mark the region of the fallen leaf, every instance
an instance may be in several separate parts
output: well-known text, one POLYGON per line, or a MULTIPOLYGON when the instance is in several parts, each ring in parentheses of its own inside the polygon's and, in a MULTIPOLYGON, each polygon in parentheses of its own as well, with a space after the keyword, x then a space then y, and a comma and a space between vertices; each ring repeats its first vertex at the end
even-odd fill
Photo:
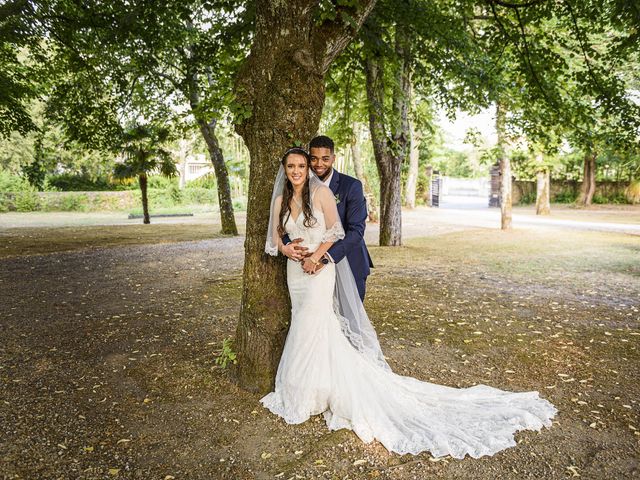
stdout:
POLYGON ((565 468, 570 471, 573 474, 570 476, 575 477, 580 477, 580 475, 578 472, 578 468, 575 466, 569 466, 565 468))

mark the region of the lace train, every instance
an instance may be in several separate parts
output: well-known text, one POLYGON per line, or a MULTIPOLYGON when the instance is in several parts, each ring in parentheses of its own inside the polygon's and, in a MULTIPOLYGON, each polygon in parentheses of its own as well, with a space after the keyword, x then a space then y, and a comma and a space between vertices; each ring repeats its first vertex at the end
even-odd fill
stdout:
MULTIPOLYGON (((292 322, 278 370, 275 390, 261 399, 262 404, 290 424, 300 424, 313 415, 323 413, 327 426, 332 430, 351 428, 365 443, 377 439, 390 451, 402 454, 414 454, 427 450, 435 457, 447 455, 461 459, 467 454, 474 458, 489 455, 515 445, 514 433, 520 429, 537 430, 550 425, 556 410, 552 404, 538 396, 538 392, 508 392, 483 385, 460 389, 425 382, 393 373, 356 350, 343 333, 338 316, 330 309, 313 303, 314 294, 309 293, 307 298, 312 301, 298 305, 293 301, 294 308, 292 322)), ((332 272, 326 271, 312 279, 304 279, 317 291, 332 272)), ((295 296, 297 281, 290 285, 295 296)))

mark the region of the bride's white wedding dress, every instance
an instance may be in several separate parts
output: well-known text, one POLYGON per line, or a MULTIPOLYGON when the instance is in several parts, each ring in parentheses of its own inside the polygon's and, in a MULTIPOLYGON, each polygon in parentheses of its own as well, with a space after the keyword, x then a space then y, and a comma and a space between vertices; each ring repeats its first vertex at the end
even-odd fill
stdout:
MULTIPOLYGON (((482 385, 460 389, 434 384, 395 374, 356 349, 343 331, 345 320, 335 313, 333 297, 336 280, 336 266, 331 262, 315 275, 303 273, 300 263, 287 260, 287 278, 292 307, 291 323, 276 377, 275 390, 261 399, 262 404, 290 424, 301 424, 312 415, 323 414, 329 429, 351 428, 365 443, 377 439, 389 450, 401 454, 429 451, 434 457, 449 455, 456 458, 490 455, 515 445, 514 432, 524 429, 537 430, 549 425, 557 410, 549 401, 540 398, 536 391, 513 393, 482 385)), ((302 213, 297 219, 289 218, 285 226, 290 238, 304 238, 303 244, 312 251, 342 228, 337 218, 337 208, 313 201, 313 214, 318 222, 311 227, 304 227, 302 213)))

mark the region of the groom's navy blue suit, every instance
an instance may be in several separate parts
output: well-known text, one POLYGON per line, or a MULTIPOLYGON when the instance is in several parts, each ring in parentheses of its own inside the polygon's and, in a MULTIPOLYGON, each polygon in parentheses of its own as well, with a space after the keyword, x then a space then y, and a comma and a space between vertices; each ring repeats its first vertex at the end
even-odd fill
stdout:
MULTIPOLYGON (((328 253, 336 264, 345 258, 347 258, 355 279, 360 297, 364 301, 366 286, 366 278, 370 273, 370 269, 373 265, 364 240, 364 234, 367 215, 366 201, 364 196, 362 184, 359 180, 334 170, 329 186, 336 198, 338 213, 345 231, 345 238, 334 243, 328 253)), ((283 236, 283 243, 288 244, 291 239, 287 236, 283 236)))

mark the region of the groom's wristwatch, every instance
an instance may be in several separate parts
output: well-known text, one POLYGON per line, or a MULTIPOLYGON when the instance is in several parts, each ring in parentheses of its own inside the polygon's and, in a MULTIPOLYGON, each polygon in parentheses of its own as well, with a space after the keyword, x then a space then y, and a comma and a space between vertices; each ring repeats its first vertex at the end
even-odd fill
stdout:
POLYGON ((329 263, 329 259, 324 256, 320 259, 320 263, 324 264, 322 265, 327 265, 329 263))

